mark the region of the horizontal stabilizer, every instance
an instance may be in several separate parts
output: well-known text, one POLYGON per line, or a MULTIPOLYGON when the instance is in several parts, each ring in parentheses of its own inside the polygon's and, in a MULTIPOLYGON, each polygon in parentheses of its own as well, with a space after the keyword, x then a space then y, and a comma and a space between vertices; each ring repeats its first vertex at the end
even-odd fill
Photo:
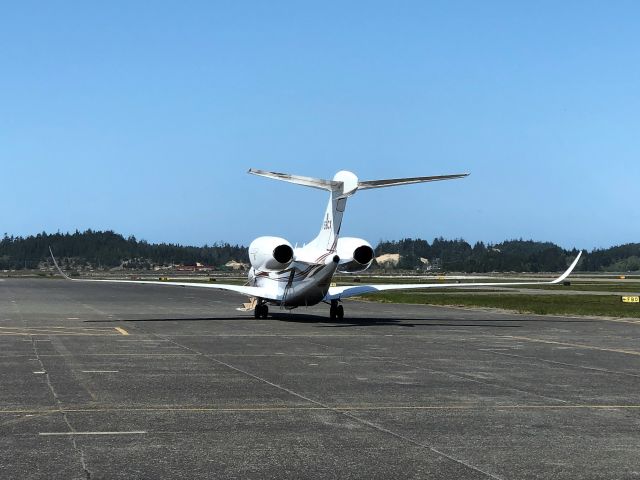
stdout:
POLYGON ((364 181, 358 182, 358 189, 360 190, 376 188, 380 188, 401 185, 437 181, 454 179, 463 178, 469 175, 469 173, 464 173, 462 174, 456 174, 436 176, 416 177, 391 179, 364 181))
POLYGON ((259 170, 251 168, 248 173, 287 182, 320 189, 329 191, 336 190, 341 190, 343 182, 328 180, 282 173, 259 170))

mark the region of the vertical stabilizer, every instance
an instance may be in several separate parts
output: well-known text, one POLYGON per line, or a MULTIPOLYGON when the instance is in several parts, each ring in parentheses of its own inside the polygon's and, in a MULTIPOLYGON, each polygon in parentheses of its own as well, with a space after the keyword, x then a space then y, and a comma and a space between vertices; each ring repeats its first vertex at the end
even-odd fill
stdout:
POLYGON ((309 245, 321 250, 334 251, 336 247, 343 215, 346 205, 347 198, 336 194, 332 191, 323 219, 322 225, 320 231, 317 236, 309 245))
POLYGON ((331 194, 323 219, 322 225, 319 233, 315 239, 308 245, 321 250, 335 251, 343 217, 348 197, 354 194, 358 188, 358 179, 353 173, 346 171, 340 171, 334 177, 332 183, 336 186, 331 190, 331 194))

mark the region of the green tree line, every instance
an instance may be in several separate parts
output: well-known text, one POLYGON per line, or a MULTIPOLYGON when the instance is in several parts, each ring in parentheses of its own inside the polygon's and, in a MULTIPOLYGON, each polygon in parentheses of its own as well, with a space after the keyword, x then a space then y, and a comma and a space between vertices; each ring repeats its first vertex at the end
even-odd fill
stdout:
POLYGON ((40 263, 49 261, 49 245, 57 257, 67 264, 71 259, 75 265, 88 265, 98 268, 110 268, 119 266, 124 263, 137 268, 150 266, 151 264, 160 265, 181 264, 192 265, 198 262, 208 265, 221 266, 231 260, 248 262, 247 249, 242 246, 226 244, 216 244, 209 246, 197 247, 163 243, 150 243, 131 236, 127 238, 112 231, 98 231, 89 230, 82 232, 48 234, 44 232, 33 236, 23 237, 10 237, 6 233, 0 243, 0 269, 12 269, 37 268, 40 263))
MULTIPOLYGON (((406 238, 398 241, 381 241, 375 249, 376 256, 389 253, 400 254, 401 258, 397 268, 408 269, 419 268, 422 264, 419 258, 425 258, 438 265, 440 269, 448 271, 458 271, 470 273, 503 272, 513 271, 518 272, 539 272, 560 271, 566 268, 579 251, 575 249, 567 250, 551 242, 539 242, 531 240, 509 240, 501 243, 485 245, 482 241, 472 245, 462 239, 448 240, 436 237, 431 244, 427 240, 406 238)), ((623 272, 640 270, 640 243, 631 243, 606 249, 598 249, 585 253, 577 269, 583 271, 602 271, 623 272)))
MULTIPOLYGON (((85 265, 97 268, 111 268, 123 265, 138 268, 148 268, 152 265, 193 264, 197 262, 218 267, 232 260, 248 263, 247 247, 223 243, 199 247, 162 243, 150 243, 131 236, 127 238, 112 231, 99 231, 87 230, 83 232, 48 234, 44 232, 33 236, 19 237, 5 235, 0 242, 0 269, 35 269, 43 262, 49 262, 48 247, 52 247, 57 257, 67 265, 85 265)), ((551 242, 538 242, 531 240, 510 240, 496 244, 476 243, 472 245, 462 239, 449 240, 439 237, 430 242, 425 240, 408 238, 396 241, 380 241, 375 250, 377 256, 389 253, 400 254, 401 258, 396 268, 403 269, 414 269, 424 267, 421 258, 427 259, 440 270, 483 273, 493 271, 542 272, 563 270, 578 253, 576 249, 566 250, 551 242)), ((631 243, 604 249, 598 249, 585 253, 577 270, 588 271, 610 271, 623 272, 640 270, 640 243, 631 243)))

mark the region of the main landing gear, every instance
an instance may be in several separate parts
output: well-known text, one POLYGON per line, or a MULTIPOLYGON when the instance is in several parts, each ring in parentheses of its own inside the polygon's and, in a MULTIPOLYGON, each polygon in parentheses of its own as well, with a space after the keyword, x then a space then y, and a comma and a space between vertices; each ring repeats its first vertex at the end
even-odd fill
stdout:
POLYGON ((344 310, 343 305, 339 304, 337 300, 331 300, 330 313, 330 319, 335 320, 333 319, 337 319, 341 320, 344 318, 344 310))
POLYGON ((268 315, 268 305, 265 303, 259 303, 255 306, 254 313, 254 318, 259 319, 259 318, 266 319, 268 315))

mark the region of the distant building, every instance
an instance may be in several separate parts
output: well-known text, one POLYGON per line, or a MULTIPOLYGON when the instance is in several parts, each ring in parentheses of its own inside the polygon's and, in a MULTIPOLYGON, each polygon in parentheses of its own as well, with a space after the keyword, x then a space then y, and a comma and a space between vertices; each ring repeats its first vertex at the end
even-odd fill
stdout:
POLYGON ((195 265, 180 265, 176 266, 176 271, 191 272, 207 272, 215 270, 215 266, 205 265, 199 262, 196 262, 195 265))

